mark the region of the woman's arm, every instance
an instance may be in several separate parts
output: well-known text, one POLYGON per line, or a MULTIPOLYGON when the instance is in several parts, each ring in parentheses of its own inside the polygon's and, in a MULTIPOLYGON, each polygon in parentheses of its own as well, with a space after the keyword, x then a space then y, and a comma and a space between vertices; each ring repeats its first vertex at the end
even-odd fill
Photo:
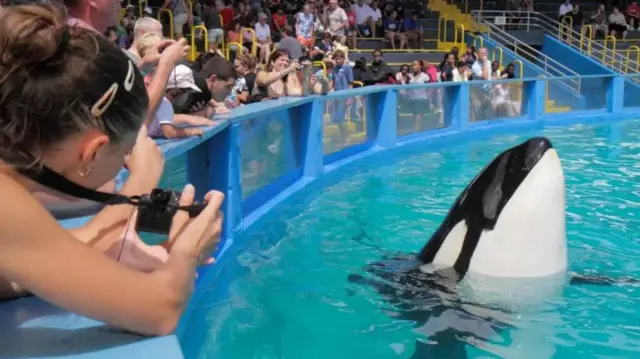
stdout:
POLYGON ((196 258, 181 252, 172 253, 161 269, 148 274, 142 273, 121 265, 99 252, 81 243, 59 226, 40 204, 21 186, 4 175, 0 180, 6 202, 16 205, 0 207, 0 275, 12 282, 19 283, 25 289, 62 308, 114 325, 141 333, 155 335, 166 335, 174 330, 191 293, 196 265, 196 258))
POLYGON ((165 138, 169 139, 182 138, 194 136, 199 136, 204 133, 202 129, 198 128, 184 128, 176 127, 170 124, 164 124, 160 127, 165 138))
POLYGON ((205 117, 192 114, 175 114, 173 121, 174 125, 198 126, 212 126, 214 122, 205 117))
POLYGON ((162 6, 159 8, 158 12, 159 14, 162 10, 167 9, 171 2, 171 0, 165 0, 162 6))
POLYGON ((281 79, 289 73, 292 72, 288 69, 277 72, 276 71, 270 72, 265 71, 261 71, 257 74, 256 79, 256 84, 260 86, 268 86, 277 81, 281 79))

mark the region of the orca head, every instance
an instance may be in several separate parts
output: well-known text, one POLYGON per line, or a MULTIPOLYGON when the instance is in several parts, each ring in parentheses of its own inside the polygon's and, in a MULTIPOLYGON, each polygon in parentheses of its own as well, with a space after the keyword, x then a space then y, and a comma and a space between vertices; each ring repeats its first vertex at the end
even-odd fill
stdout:
POLYGON ((460 280, 469 272, 485 276, 511 278, 532 278, 548 276, 566 271, 567 263, 564 176, 559 158, 550 141, 542 137, 536 137, 501 153, 477 175, 459 196, 443 222, 417 257, 425 264, 432 264, 433 269, 453 267, 460 280))

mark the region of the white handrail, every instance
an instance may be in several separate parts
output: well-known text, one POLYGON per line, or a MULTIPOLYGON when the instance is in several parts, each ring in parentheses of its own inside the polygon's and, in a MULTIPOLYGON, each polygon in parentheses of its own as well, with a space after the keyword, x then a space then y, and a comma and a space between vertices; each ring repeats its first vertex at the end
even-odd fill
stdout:
MULTIPOLYGON (((488 28, 486 35, 489 39, 493 39, 498 43, 505 46, 512 46, 516 55, 524 55, 525 58, 529 58, 530 63, 532 58, 543 62, 543 67, 534 64, 544 75, 559 76, 580 76, 577 72, 564 65, 552 58, 537 50, 491 23, 481 17, 477 17, 476 20, 479 24, 488 28)), ((567 80, 570 84, 573 91, 580 94, 581 86, 581 78, 572 78, 567 80)))
MULTIPOLYGON (((504 17, 504 26, 516 26, 528 32, 534 30, 541 30, 553 36, 558 36, 560 40, 568 44, 576 49, 608 67, 617 70, 623 71, 624 65, 626 61, 626 56, 615 49, 606 48, 603 43, 588 38, 586 43, 587 49, 581 48, 580 39, 583 37, 581 33, 553 19, 542 13, 534 11, 513 11, 483 10, 481 11, 471 11, 475 18, 484 22, 490 23, 495 22, 496 17, 504 17), (562 27, 564 37, 560 37, 559 31, 562 27), (569 37, 573 41, 568 41, 569 37), (591 51, 587 51, 590 47, 591 51)), ((629 67, 635 68, 636 64, 632 59, 629 63, 629 67)))

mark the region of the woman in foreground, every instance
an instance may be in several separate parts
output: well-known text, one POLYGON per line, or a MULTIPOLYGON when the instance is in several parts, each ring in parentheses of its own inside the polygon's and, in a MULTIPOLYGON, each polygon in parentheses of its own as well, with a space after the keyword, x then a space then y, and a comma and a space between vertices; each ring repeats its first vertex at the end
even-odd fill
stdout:
MULTIPOLYGON (((135 158, 137 153, 159 151, 142 125, 148 109, 148 101, 142 76, 125 54, 107 39, 84 29, 67 27, 62 11, 49 5, 26 5, 0 9, 0 186, 5 205, 0 208, 0 276, 63 308, 139 333, 164 335, 173 331, 192 292, 196 265, 206 260, 218 241, 222 220, 220 210, 223 194, 211 191, 207 196, 209 203, 199 216, 190 220, 186 212, 181 211, 174 217, 167 245, 169 257, 159 269, 146 273, 128 268, 78 240, 59 225, 32 193, 50 191, 19 174, 20 170, 37 168, 44 165, 74 182, 89 188, 97 188, 114 178, 128 153, 135 158)), ((194 188, 186 186, 180 203, 187 206, 193 201, 194 188)))

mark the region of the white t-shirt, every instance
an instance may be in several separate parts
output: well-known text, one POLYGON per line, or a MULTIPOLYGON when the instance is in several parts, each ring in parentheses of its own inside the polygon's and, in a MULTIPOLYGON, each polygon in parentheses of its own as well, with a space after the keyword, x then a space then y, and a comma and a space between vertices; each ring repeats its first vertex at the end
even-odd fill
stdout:
MULTIPOLYGON (((409 84, 425 84, 431 82, 429 77, 425 72, 421 72, 417 75, 410 73, 409 76, 409 84)), ((408 96, 410 99, 417 100, 427 99, 428 97, 426 89, 417 89, 413 90, 409 90, 408 96)))
POLYGON ((345 33, 345 29, 344 27, 337 29, 340 25, 348 21, 348 18, 346 13, 342 8, 338 8, 333 11, 329 10, 327 12, 328 16, 329 30, 332 35, 343 36, 345 33))
POLYGON ((564 3, 559 7, 559 16, 563 16, 572 11, 573 9, 573 8, 572 4, 568 4, 564 3))
POLYGON ((377 7, 374 11, 372 8, 372 14, 373 12, 372 18, 374 21, 378 21, 382 18, 382 14, 380 9, 378 8, 377 7))
POLYGON ((374 13, 373 9, 369 6, 370 5, 365 4, 361 6, 359 4, 355 4, 351 7, 355 15, 357 25, 358 24, 362 24, 366 21, 368 17, 373 17, 374 13))
POLYGON ((491 62, 487 60, 482 64, 481 64, 480 60, 477 60, 472 66, 472 71, 473 79, 476 80, 484 80, 482 77, 483 70, 483 64, 486 69, 486 71, 488 78, 485 80, 491 80, 491 62))
POLYGON ((256 38, 261 41, 265 41, 266 40, 271 36, 270 31, 270 27, 266 22, 264 25, 259 22, 255 24, 255 28, 256 38))
POLYGON ((453 82, 461 82, 468 81, 468 76, 466 70, 464 74, 462 76, 457 68, 455 70, 454 68, 452 72, 453 76, 453 82))

